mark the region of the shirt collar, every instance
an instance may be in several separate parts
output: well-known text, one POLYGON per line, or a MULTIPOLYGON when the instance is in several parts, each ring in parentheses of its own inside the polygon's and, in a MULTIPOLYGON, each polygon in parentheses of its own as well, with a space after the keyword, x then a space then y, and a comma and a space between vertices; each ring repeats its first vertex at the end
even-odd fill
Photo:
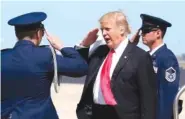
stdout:
POLYGON ((121 41, 121 42, 118 46, 118 47, 114 49, 116 54, 122 54, 126 47, 128 43, 128 38, 126 37, 125 39, 121 41))
POLYGON ((165 44, 163 43, 161 44, 155 48, 151 51, 150 52, 149 51, 150 55, 152 55, 160 48, 165 44))

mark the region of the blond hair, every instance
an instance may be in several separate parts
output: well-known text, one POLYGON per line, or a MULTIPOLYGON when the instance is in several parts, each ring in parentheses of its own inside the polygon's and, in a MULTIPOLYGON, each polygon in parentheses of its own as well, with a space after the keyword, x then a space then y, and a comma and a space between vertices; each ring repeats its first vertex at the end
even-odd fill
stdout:
POLYGON ((105 20, 114 20, 115 21, 117 26, 123 26, 125 29, 125 33, 130 34, 131 32, 130 26, 129 26, 126 15, 121 11, 111 11, 113 12, 109 12, 103 15, 99 20, 100 23, 104 21, 105 20))

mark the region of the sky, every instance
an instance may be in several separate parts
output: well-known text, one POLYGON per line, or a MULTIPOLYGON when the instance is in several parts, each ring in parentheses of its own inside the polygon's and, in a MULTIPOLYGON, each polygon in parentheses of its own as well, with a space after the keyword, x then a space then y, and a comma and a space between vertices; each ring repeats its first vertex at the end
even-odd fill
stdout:
MULTIPOLYGON (((22 14, 31 12, 40 11, 47 13, 47 19, 43 23, 48 32, 57 36, 62 40, 64 46, 73 46, 81 41, 91 29, 99 28, 99 23, 98 21, 101 16, 107 12, 120 10, 124 12, 126 15, 132 31, 132 34, 128 35, 130 39, 141 25, 141 21, 140 14, 143 13, 155 16, 160 17, 172 23, 172 27, 168 28, 167 32, 164 38, 164 42, 167 44, 168 48, 172 50, 176 55, 180 55, 185 52, 185 39, 183 35, 185 32, 184 27, 185 29, 185 14, 184 16, 185 8, 185 1, 178 1, 174 0, 168 1, 167 0, 161 1, 143 1, 139 0, 135 1, 132 0, 128 1, 124 0, 120 1, 109 1, 111 0, 105 1, 106 0, 98 1, 97 0, 91 1, 86 0, 77 1, 79 0, 72 1, 68 0, 68 1, 45 0, 19 1, 14 0, 10 1, 6 0, 1 0, 1 24, 0 22, 1 29, 0 31, 1 49, 8 48, 12 48, 17 41, 15 35, 14 31, 14 27, 8 25, 7 22, 12 18, 22 14)), ((41 45, 48 45, 48 42, 44 36, 41 45)), ((149 49, 140 42, 138 46, 146 50, 149 49)))

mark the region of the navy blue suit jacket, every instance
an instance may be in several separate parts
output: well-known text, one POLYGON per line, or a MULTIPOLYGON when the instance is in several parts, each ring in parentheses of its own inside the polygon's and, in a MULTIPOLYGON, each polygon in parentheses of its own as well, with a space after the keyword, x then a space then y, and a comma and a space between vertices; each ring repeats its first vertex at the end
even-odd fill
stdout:
POLYGON ((176 95, 178 91, 179 85, 180 76, 180 72, 179 65, 177 59, 171 50, 168 49, 166 45, 164 45, 155 52, 152 56, 154 69, 157 75, 158 87, 158 109, 157 107, 158 114, 158 118, 156 119, 171 119, 173 114, 173 102, 176 95))
MULTIPOLYGON (((18 41, 13 49, 2 50, 1 55, 1 84, 2 88, 1 106, 1 117, 10 117, 13 119, 58 119, 56 111, 51 99, 50 93, 50 89, 54 73, 53 74, 54 70, 52 54, 50 49, 46 47, 39 47, 35 46, 32 42, 24 40, 18 41)), ((88 67, 87 64, 79 54, 74 48, 65 48, 61 49, 62 56, 57 55, 58 71, 60 74, 70 76, 81 76, 85 75, 88 67)))

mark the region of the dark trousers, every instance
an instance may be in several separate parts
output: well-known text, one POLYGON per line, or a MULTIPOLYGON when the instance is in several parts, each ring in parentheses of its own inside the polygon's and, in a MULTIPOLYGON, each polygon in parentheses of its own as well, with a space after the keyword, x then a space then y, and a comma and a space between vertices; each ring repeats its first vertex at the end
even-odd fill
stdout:
POLYGON ((94 104, 92 108, 92 119, 119 119, 119 118, 114 107, 112 106, 104 105, 94 104))

